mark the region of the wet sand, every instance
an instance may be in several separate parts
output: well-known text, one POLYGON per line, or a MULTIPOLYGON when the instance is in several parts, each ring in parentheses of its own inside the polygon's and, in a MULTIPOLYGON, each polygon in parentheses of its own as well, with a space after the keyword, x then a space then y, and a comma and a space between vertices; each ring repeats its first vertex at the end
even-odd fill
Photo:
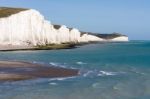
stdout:
POLYGON ((44 65, 31 63, 27 62, 17 61, 0 61, 0 81, 12 81, 25 80, 29 79, 46 78, 62 77, 66 77, 77 76, 79 71, 76 69, 59 68, 59 67, 48 66, 44 65))

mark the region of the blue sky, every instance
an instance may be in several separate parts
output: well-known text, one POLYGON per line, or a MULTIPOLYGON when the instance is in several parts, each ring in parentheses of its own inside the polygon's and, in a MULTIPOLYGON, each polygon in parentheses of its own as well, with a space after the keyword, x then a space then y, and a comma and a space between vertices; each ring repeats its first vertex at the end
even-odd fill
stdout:
POLYGON ((150 0, 0 0, 0 6, 19 7, 31 8, 39 10, 45 17, 48 20, 52 22, 50 23, 57 24, 64 24, 70 27, 74 27, 79 29, 83 31, 87 31, 101 33, 105 33, 120 32, 129 36, 130 39, 135 40, 150 40, 150 0))

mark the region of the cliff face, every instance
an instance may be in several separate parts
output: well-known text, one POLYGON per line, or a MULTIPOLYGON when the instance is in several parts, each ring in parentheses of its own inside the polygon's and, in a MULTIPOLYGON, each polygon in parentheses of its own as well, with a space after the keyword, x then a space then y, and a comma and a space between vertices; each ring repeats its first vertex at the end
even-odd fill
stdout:
MULTIPOLYGON (((3 14, 3 17, 0 17, 0 45, 9 45, 7 44, 14 45, 38 45, 53 44, 57 44, 71 42, 78 43, 82 42, 97 41, 105 41, 105 39, 99 37, 94 35, 88 34, 83 34, 82 36, 80 31, 74 28, 72 29, 70 29, 63 25, 61 26, 52 25, 50 22, 45 20, 44 18, 38 11, 30 9, 23 9, 22 11, 18 10, 18 12, 10 13, 7 15, 6 13, 5 17, 3 14)), ((120 39, 115 38, 117 39, 113 39, 114 41, 117 40, 116 41, 120 40, 121 41, 122 39, 118 38, 120 39)), ((2 7, 1 9, 0 7, 0 15, 1 13, 2 7)), ((125 40, 126 42, 127 40, 127 39, 125 40)), ((122 40, 124 41, 124 39, 122 40)))

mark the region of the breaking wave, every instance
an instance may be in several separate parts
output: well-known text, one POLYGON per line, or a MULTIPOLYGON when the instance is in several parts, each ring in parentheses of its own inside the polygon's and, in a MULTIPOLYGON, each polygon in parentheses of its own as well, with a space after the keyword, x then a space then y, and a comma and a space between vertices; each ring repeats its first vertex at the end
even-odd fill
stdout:
POLYGON ((71 79, 76 78, 76 76, 72 76, 74 77, 63 77, 55 78, 51 78, 47 81, 61 81, 71 79))
POLYGON ((63 63, 50 62, 48 63, 51 65, 57 67, 61 67, 66 68, 66 63, 61 64, 63 63))
POLYGON ((81 71, 80 74, 84 77, 93 77, 98 76, 96 77, 102 76, 100 77, 107 76, 113 76, 123 74, 126 72, 117 72, 105 71, 99 70, 101 71, 95 70, 89 70, 87 71, 81 71))
POLYGON ((76 62, 76 64, 81 65, 88 64, 86 63, 81 61, 77 61, 79 62, 76 62))

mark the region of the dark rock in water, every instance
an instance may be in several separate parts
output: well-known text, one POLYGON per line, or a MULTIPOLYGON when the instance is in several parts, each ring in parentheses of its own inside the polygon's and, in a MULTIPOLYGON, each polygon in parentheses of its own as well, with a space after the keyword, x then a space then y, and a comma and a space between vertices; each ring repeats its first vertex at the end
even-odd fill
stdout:
POLYGON ((78 74, 78 70, 74 69, 61 68, 57 67, 50 66, 46 66, 38 64, 30 63, 26 62, 14 61, 0 61, 0 81, 12 81, 25 80, 29 79, 44 78, 49 78, 60 77, 64 77, 77 76, 78 74))

